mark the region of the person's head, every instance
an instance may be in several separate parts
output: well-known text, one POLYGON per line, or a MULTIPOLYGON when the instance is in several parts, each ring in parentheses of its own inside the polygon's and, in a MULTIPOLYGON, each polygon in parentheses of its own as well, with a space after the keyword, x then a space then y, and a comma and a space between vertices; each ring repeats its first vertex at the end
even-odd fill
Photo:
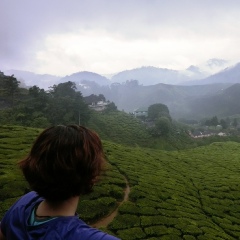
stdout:
POLYGON ((79 196, 91 192, 93 186, 97 178, 100 174, 102 170, 104 162, 104 155, 101 141, 96 133, 82 126, 72 125, 64 126, 60 125, 48 128, 41 133, 35 141, 30 152, 26 158, 19 162, 19 165, 23 172, 23 173, 31 188, 45 198, 51 201, 62 201, 72 197, 79 196))

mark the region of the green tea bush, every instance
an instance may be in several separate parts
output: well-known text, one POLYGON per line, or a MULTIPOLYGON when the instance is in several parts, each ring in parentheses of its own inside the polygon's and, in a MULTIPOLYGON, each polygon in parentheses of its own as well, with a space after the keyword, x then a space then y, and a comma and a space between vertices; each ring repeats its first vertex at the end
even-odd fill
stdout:
POLYGON ((168 233, 168 228, 166 226, 160 225, 156 225, 158 226, 153 226, 144 228, 145 233, 149 236, 152 236, 159 237, 168 233))
POLYGON ((104 216, 110 212, 115 208, 116 208, 116 199, 108 197, 101 197, 103 198, 98 198, 93 201, 89 200, 84 200, 80 201, 78 207, 77 211, 80 213, 80 217, 84 219, 87 223, 92 222, 104 216))
MULTIPOLYGON (((239 190, 240 182, 239 168, 240 144, 233 142, 222 142, 196 148, 176 151, 165 151, 138 147, 137 140, 132 142, 131 147, 103 140, 104 149, 107 159, 106 171, 101 180, 94 188, 94 192, 81 198, 78 209, 81 218, 85 221, 91 223, 109 214, 119 206, 117 215, 111 223, 104 230, 113 233, 120 238, 133 240, 138 239, 212 239, 230 240, 240 238, 240 194, 239 190), (125 189, 129 184, 130 192, 128 200, 122 203, 125 189)), ((27 185, 16 165, 17 161, 28 152, 33 140, 40 130, 17 127, 0 126, 0 152, 0 218, 16 198, 23 194, 27 185)), ((110 137, 117 138, 118 125, 104 134, 110 139, 110 137)), ((124 122, 118 126, 124 127, 128 125, 124 122)), ((108 126, 101 119, 103 126, 108 126)), ((123 144, 128 144, 128 138, 123 144)))
POLYGON ((127 240, 138 239, 144 239, 146 238, 146 234, 144 232, 141 228, 129 228, 131 229, 126 229, 117 231, 117 236, 121 239, 127 240))
POLYGON ((118 215, 109 226, 109 229, 113 231, 115 230, 124 229, 128 229, 133 227, 137 227, 140 226, 140 220, 138 216, 129 214, 124 214, 122 215, 118 215))
POLYGON ((186 240, 196 240, 196 238, 194 236, 190 235, 183 235, 183 239, 186 240))
POLYGON ((125 214, 130 214, 139 215, 141 211, 141 208, 140 208, 135 204, 131 202, 127 201, 128 202, 125 202, 120 206, 118 210, 120 212, 118 213, 125 214))

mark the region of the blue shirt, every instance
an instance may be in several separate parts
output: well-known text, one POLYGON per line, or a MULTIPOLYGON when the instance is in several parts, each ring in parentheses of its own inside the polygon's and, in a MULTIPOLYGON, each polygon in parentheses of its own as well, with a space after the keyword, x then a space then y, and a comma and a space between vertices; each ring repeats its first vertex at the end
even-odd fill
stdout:
POLYGON ((69 239, 80 240, 119 240, 119 239, 89 226, 84 222, 76 216, 64 217, 59 217, 45 223, 38 225, 34 226, 29 224, 29 220, 32 212, 35 206, 44 200, 37 193, 32 191, 19 199, 6 213, 1 222, 1 230, 3 234, 7 239, 16 240, 36 240, 34 239, 43 240, 64 240, 69 239))

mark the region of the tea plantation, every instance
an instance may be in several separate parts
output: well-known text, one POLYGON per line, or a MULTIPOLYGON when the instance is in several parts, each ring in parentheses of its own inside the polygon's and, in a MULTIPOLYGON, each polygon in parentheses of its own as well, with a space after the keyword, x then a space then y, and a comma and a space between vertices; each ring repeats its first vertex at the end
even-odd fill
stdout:
MULTIPOLYGON (((190 240, 194 239, 205 240, 240 239, 240 144, 235 142, 218 142, 202 147, 178 151, 167 151, 136 147, 127 147, 111 142, 104 141, 104 147, 107 158, 109 164, 101 182, 96 185, 93 193, 87 196, 81 197, 78 209, 81 218, 89 223, 93 223, 114 210, 119 204, 123 198, 126 185, 125 176, 130 186, 129 200, 120 205, 118 209, 118 214, 110 224, 102 229, 124 240, 147 239, 171 239, 175 240, 182 239, 190 240)), ((26 191, 28 187, 16 165, 17 161, 25 155, 31 146, 33 140, 39 134, 40 130, 31 128, 0 126, 0 218, 13 202, 26 191)))

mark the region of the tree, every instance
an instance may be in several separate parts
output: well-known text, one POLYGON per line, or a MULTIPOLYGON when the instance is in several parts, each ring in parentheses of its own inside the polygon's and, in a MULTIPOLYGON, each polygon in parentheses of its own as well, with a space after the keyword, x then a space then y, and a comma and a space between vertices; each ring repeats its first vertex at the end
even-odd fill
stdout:
POLYGON ((223 119, 220 120, 220 125, 221 125, 223 129, 227 129, 228 125, 226 121, 223 119))
POLYGON ((152 120, 154 121, 155 120, 159 118, 160 117, 167 117, 171 122, 171 118, 170 116, 168 107, 166 105, 159 103, 151 105, 150 105, 148 109, 148 117, 152 120))
POLYGON ((132 80, 127 80, 125 83, 126 86, 132 88, 140 86, 139 85, 139 84, 138 80, 136 80, 130 79, 132 80))
POLYGON ((84 97, 84 101, 89 105, 93 103, 95 103, 95 104, 99 101, 106 101, 106 99, 104 95, 103 94, 99 94, 98 96, 94 94, 91 94, 91 95, 84 97))
POLYGON ((237 118, 234 118, 232 125, 236 128, 238 126, 238 122, 237 118))
POLYGON ((219 123, 217 116, 215 116, 209 121, 211 122, 211 126, 217 126, 219 123))
POLYGON ((70 97, 75 95, 76 85, 74 82, 68 81, 68 82, 57 84, 59 85, 53 85, 53 86, 48 89, 50 89, 49 92, 55 97, 57 97, 62 96, 60 97, 70 96, 70 97))
POLYGON ((115 111, 117 111, 117 107, 114 102, 110 102, 107 106, 105 110, 104 111, 105 113, 115 111))
POLYGON ((158 131, 159 135, 166 136, 168 135, 171 129, 172 124, 171 123, 169 119, 170 118, 164 117, 160 117, 155 123, 155 128, 157 133, 158 131))
POLYGON ((0 89, 1 87, 1 94, 10 100, 12 108, 14 105, 14 101, 16 96, 19 91, 19 86, 20 82, 13 76, 15 75, 10 76, 6 76, 5 75, 1 76, 0 89))
POLYGON ((26 102, 26 106, 27 106, 29 112, 34 111, 39 111, 44 112, 46 107, 47 107, 49 100, 49 93, 45 92, 45 90, 43 89, 41 89, 35 85, 34 86, 29 88, 29 94, 28 92, 29 97, 26 102))
POLYGON ((81 117, 81 124, 86 124, 89 119, 90 115, 89 114, 89 110, 87 105, 84 101, 81 92, 76 92, 75 90, 76 88, 75 83, 69 81, 65 83, 61 83, 50 88, 50 92, 51 96, 47 109, 47 114, 49 121, 53 124, 78 124, 81 117))

